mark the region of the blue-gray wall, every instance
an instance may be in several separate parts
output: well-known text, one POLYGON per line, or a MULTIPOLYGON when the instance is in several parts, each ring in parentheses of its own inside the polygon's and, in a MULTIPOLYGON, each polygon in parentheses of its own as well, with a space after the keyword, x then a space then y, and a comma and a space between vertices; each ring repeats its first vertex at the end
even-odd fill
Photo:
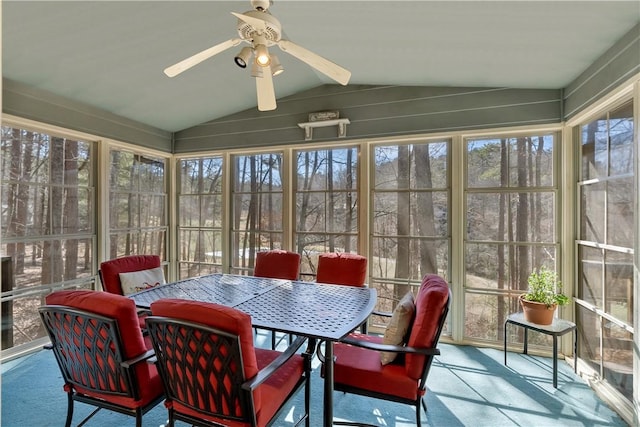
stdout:
MULTIPOLYGON (((347 128, 347 139, 405 135, 409 134, 547 123, 561 122, 561 90, 530 90, 499 88, 400 87, 392 86, 325 85, 279 100, 277 110, 266 113, 251 109, 175 133, 175 153, 183 153, 211 148, 220 149, 265 146, 280 144, 304 144, 304 131, 297 124, 308 121, 308 113, 317 111, 338 110, 341 118, 347 118, 351 121, 347 128)), ((313 141, 335 140, 337 136, 337 126, 314 129, 313 141)))
POLYGON ((13 80, 3 79, 2 106, 5 113, 102 137, 130 143, 171 153, 172 141, 172 134, 168 132, 74 101, 53 94, 39 89, 35 89, 13 80))

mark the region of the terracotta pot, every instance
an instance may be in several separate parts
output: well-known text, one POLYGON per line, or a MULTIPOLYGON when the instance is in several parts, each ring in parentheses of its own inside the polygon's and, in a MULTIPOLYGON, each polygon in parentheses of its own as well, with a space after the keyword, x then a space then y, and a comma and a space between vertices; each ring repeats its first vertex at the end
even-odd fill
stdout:
POLYGON ((551 325, 557 305, 555 304, 549 307, 542 303, 524 300, 521 295, 519 298, 521 306, 522 306, 525 320, 529 322, 541 325, 551 325))

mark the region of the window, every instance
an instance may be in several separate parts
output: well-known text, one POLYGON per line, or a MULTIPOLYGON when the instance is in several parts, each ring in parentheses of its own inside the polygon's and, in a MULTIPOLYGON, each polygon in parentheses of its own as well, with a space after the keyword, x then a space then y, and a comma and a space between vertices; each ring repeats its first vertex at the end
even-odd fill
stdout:
POLYGON ((283 193, 282 170, 282 153, 266 153, 262 154, 233 156, 233 176, 231 248, 231 273, 240 274, 248 274, 255 264, 255 253, 260 250, 279 249, 283 248, 283 193))
POLYGON ((28 343, 44 335, 37 309, 44 301, 44 296, 55 289, 92 286, 94 277, 95 228, 94 143, 5 125, 2 129, 1 153, 2 245, 3 261, 2 300, 2 349, 28 343))
MULTIPOLYGON (((500 341, 504 335, 504 322, 508 314, 519 311, 517 296, 527 289, 527 279, 532 269, 546 266, 554 271, 557 267, 558 233, 556 215, 557 198, 554 155, 556 138, 553 134, 484 138, 469 138, 465 140, 466 152, 465 223, 464 261, 465 315, 464 337, 475 340, 500 341)), ((533 334, 530 341, 549 339, 533 334)), ((522 341, 521 337, 513 336, 508 341, 522 341)))
POLYGON ((633 102, 626 103, 579 127, 580 173, 577 185, 579 190, 578 286, 578 300, 577 321, 580 336, 579 357, 594 369, 595 375, 602 378, 627 399, 632 400, 633 391, 633 363, 634 287, 633 283, 634 229, 634 179, 633 102))
POLYGON ((302 279, 311 280, 315 277, 318 254, 325 252, 358 252, 358 184, 357 173, 358 149, 354 147, 344 148, 296 151, 295 201, 296 205, 295 230, 296 250, 302 255, 300 272, 302 279))
POLYGON ((109 198, 109 233, 109 258, 111 259, 127 255, 140 254, 151 254, 160 255, 161 259, 165 258, 167 231, 166 217, 167 211, 167 188, 165 174, 165 159, 144 154, 135 153, 118 149, 112 149, 110 153, 109 198))
POLYGON ((222 187, 223 161, 221 156, 192 159, 186 159, 179 162, 178 226, 179 268, 179 275, 180 279, 218 272, 222 272, 222 256, 223 252, 222 239, 223 213, 222 187))
POLYGON ((450 140, 439 140, 403 145, 383 145, 373 147, 372 210, 372 228, 370 265, 371 285, 375 286, 381 299, 378 308, 385 311, 392 311, 395 304, 411 287, 415 293, 424 275, 430 273, 438 274, 446 278, 450 277, 450 237, 449 205, 450 193, 449 162, 450 140))

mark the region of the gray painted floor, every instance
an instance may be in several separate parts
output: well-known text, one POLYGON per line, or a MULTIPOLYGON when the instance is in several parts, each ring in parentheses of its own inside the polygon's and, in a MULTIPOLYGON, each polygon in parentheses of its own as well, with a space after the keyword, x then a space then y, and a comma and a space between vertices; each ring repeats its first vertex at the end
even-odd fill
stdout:
MULTIPOLYGON (((576 376, 570 366, 559 360, 558 389, 553 389, 552 382, 552 360, 509 352, 507 368, 503 364, 503 354, 500 350, 440 344, 442 354, 435 361, 428 379, 429 390, 425 397, 428 408, 427 414, 422 415, 422 426, 626 426, 622 419, 599 399, 583 380, 576 376)), ((2 387, 1 426, 6 427, 43 426, 63 426, 66 414, 66 396, 62 389, 61 377, 52 352, 44 350, 2 365, 2 387)), ((415 412, 411 406, 344 394, 336 392, 334 398, 334 415, 336 419, 369 423, 376 426, 415 426, 415 412)), ((312 379, 312 401, 311 426, 320 426, 322 422, 322 381, 316 365, 312 379)), ((114 426, 134 426, 133 418, 103 410, 87 423, 87 427, 114 426)), ((301 392, 292 401, 274 426, 291 426, 301 407, 302 396, 301 392)), ((144 416, 143 426, 164 426, 167 417, 165 407, 161 404, 144 416)), ((76 404, 74 426, 92 410, 88 405, 76 404)), ((267 337, 259 336, 259 341, 267 337)))

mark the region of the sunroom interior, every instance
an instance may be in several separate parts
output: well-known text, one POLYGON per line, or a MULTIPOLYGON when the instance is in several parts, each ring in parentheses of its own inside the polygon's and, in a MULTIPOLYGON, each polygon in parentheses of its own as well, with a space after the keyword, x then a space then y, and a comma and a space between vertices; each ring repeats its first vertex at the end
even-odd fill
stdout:
MULTIPOLYGON (((131 254, 159 254, 168 282, 213 273, 252 274, 257 251, 282 248, 301 254, 301 280, 314 281, 319 252, 353 252, 368 258, 367 284, 378 290, 379 309, 388 311, 429 272, 445 277, 454 296, 442 342, 500 349, 506 333, 515 352, 523 346, 522 332, 504 326, 508 315, 520 310, 517 300, 532 269, 546 266, 556 271, 572 303, 559 309, 558 316, 576 323, 579 337, 575 355, 570 335, 561 337, 560 354, 629 425, 639 425, 640 339, 637 334, 640 252, 638 122, 640 115, 640 6, 637 1, 562 2, 278 1, 269 10, 281 21, 286 37, 352 71, 350 83, 343 87, 284 52, 278 52, 286 73, 274 79, 277 109, 257 111, 255 78, 232 63, 236 48, 211 58, 173 79, 162 74, 163 68, 235 35, 236 19, 229 13, 251 8, 249 2, 149 1, 106 2, 2 2, 2 158, 1 162, 2 362, 40 350, 47 339, 36 310, 50 291, 69 288, 101 289, 98 273, 100 262, 131 254), (315 122, 322 114, 338 120, 315 122)), ((530 352, 548 357, 551 348, 549 336, 530 334, 530 352)), ((373 316, 369 329, 382 331, 386 324, 373 316)))

